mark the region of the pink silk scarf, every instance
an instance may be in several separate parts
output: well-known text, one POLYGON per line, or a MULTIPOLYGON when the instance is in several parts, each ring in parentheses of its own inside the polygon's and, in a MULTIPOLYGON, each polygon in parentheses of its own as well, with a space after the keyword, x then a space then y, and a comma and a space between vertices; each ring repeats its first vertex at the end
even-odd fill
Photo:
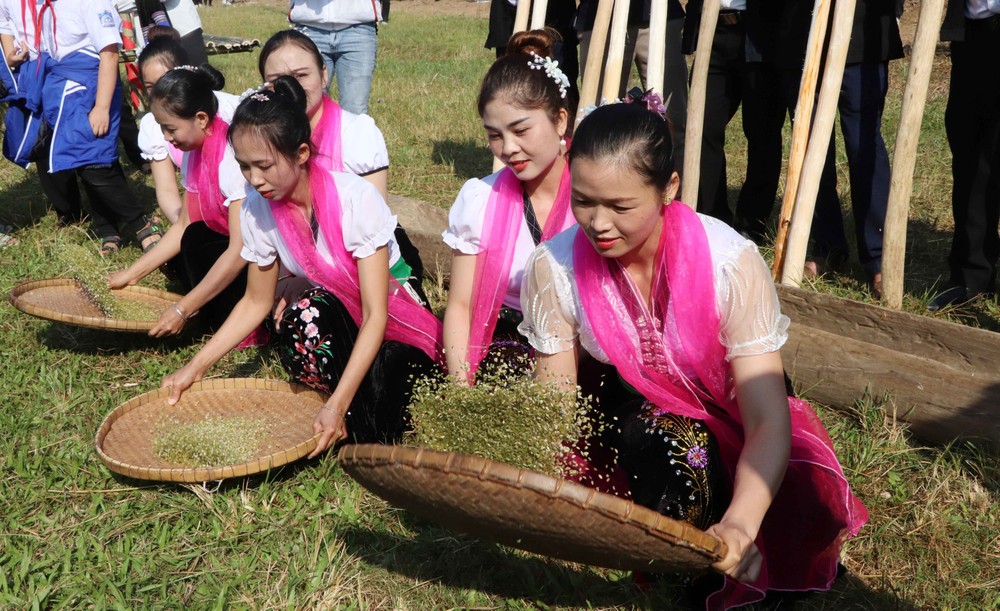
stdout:
POLYGON ((342 118, 342 110, 338 103, 324 94, 322 102, 322 113, 319 121, 313 131, 311 140, 315 148, 320 162, 326 169, 338 172, 343 172, 341 128, 342 118))
POLYGON ((216 114, 210 125, 209 132, 200 148, 189 152, 186 182, 187 190, 186 195, 189 219, 192 223, 202 220, 213 230, 223 235, 229 236, 228 211, 224 204, 225 198, 219 184, 219 169, 222 164, 228 144, 227 140, 228 124, 216 114))
MULTIPOLYGON (((476 261, 471 308, 471 321, 467 357, 470 367, 469 376, 475 374, 490 345, 509 281, 516 242, 524 221, 523 196, 523 185, 510 168, 504 168, 496 178, 487 205, 479 251, 476 261)), ((542 232, 541 241, 547 241, 575 222, 570 207, 570 171, 567 163, 563 170, 556 198, 542 232)))
MULTIPOLYGON (((623 379, 660 410, 704 421, 718 440, 722 462, 732 482, 744 441, 741 414, 729 382, 729 369, 724 348, 719 339, 719 321, 708 240, 698 215, 683 203, 675 202, 664 207, 663 226, 651 290, 651 311, 619 261, 602 258, 581 230, 574 241, 574 265, 582 307, 598 342, 623 379), (685 375, 670 355, 684 354, 697 379, 685 375)), ((765 560, 759 579, 750 585, 727 578, 723 588, 709 597, 708 608, 727 608, 761 600, 768 589, 797 591, 830 588, 836 576, 840 549, 844 539, 856 535, 869 516, 861 501, 851 492, 822 423, 806 402, 789 397, 792 434, 790 460, 783 482, 764 518, 756 543, 765 560)))
MULTIPOLYGON (((333 261, 327 262, 318 252, 309 223, 296 205, 285 201, 271 201, 271 208, 278 229, 295 259, 305 272, 307 277, 335 295, 344 305, 359 326, 362 320, 361 298, 357 264, 343 242, 342 209, 333 175, 314 161, 309 168, 309 177, 313 203, 313 211, 333 261)), ((388 321, 385 334, 386 339, 397 341, 419 348, 434 360, 440 363, 442 328, 441 321, 415 300, 394 278, 390 277, 388 304, 388 321)))

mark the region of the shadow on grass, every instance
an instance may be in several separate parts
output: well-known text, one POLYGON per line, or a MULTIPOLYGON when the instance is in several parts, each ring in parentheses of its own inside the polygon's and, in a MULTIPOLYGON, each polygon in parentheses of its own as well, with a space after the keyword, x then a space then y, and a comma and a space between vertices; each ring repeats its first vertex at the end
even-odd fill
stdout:
POLYGON ((475 140, 456 141, 451 140, 433 142, 432 159, 436 164, 451 165, 456 176, 467 179, 485 176, 492 173, 492 164, 493 156, 483 143, 475 140))
POLYGON ((57 322, 52 322, 36 330, 36 338, 40 343, 53 350, 66 350, 79 354, 121 355, 140 350, 153 350, 163 353, 169 353, 204 341, 200 330, 185 331, 180 336, 167 338, 152 338, 144 332, 125 332, 94 329, 57 322))

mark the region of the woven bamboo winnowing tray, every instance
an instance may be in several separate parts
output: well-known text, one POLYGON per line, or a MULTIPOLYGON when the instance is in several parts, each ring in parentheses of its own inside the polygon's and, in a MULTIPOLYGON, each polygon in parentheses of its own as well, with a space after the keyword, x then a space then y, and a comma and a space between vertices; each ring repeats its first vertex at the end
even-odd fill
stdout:
POLYGON ((700 572, 726 555, 724 543, 687 523, 676 521, 626 500, 571 482, 475 456, 405 446, 347 445, 338 452, 342 468, 365 487, 392 504, 448 528, 524 550, 569 561, 616 569, 661 572, 700 572))
MULTIPOLYGON (((88 298, 75 280, 67 278, 50 278, 23 282, 15 286, 10 292, 9 299, 13 306, 24 313, 45 319, 89 328, 130 332, 147 332, 155 326, 157 320, 141 321, 116 319, 105 317, 97 306, 88 298)), ((118 297, 150 305, 155 311, 161 311, 180 300, 181 296, 170 292, 138 286, 130 286, 112 292, 118 297)))
POLYGON ((161 389, 138 396, 120 405, 104 419, 96 434, 96 449, 101 460, 111 471, 138 479, 179 482, 202 482, 245 476, 265 471, 294 461, 310 453, 316 446, 319 436, 314 433, 312 425, 318 411, 326 399, 325 395, 306 387, 275 380, 245 379, 219 379, 199 382, 186 391, 175 406, 167 406, 168 389, 161 389), (269 426, 269 437, 250 460, 236 465, 201 467, 180 466, 157 457, 152 446, 155 429, 165 417, 174 417, 182 422, 202 420, 207 416, 214 417, 239 416, 264 418, 269 426))

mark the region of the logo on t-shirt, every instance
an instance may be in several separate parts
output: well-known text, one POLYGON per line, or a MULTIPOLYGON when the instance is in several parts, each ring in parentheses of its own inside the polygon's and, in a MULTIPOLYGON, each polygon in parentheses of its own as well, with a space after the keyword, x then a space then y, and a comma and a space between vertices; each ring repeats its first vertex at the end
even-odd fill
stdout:
POLYGON ((98 14, 98 17, 102 27, 109 27, 113 28, 116 27, 112 13, 109 11, 103 11, 98 14))

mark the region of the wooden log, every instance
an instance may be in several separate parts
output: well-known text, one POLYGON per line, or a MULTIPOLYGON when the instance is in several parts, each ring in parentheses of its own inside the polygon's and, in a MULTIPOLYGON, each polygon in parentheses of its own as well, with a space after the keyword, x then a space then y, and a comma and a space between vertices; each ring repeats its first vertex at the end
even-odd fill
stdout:
POLYGON ((599 104, 598 91, 602 73, 604 53, 614 4, 614 0, 599 0, 593 29, 591 34, 587 60, 584 67, 583 78, 581 86, 579 108, 584 108, 589 105, 599 104))
POLYGON ((780 281, 784 258, 785 243, 797 192, 801 168, 805 155, 810 133, 822 52, 825 44, 831 4, 831 0, 815 0, 812 22, 808 40, 803 72, 794 116, 790 151, 781 210, 779 216, 773 268, 773 276, 776 281, 780 281))
POLYGON ((546 25, 546 17, 548 0, 535 0, 532 4, 532 9, 530 23, 530 29, 534 30, 539 29, 543 29, 546 25))
POLYGON ((652 0, 650 18, 647 68, 646 75, 646 88, 663 95, 663 88, 665 69, 665 52, 667 32, 668 5, 666 0, 652 0))
POLYGON ((601 101, 613 101, 619 98, 621 86, 621 75, 623 67, 628 25, 629 0, 620 0, 615 2, 611 25, 611 29, 607 44, 607 55, 604 72, 601 96, 601 101))
POLYGON ((697 199, 700 176, 700 168, 708 70, 711 53, 720 7, 720 0, 705 0, 702 10, 702 14, 688 100, 688 111, 686 129, 681 201, 697 210, 697 199))
POLYGON ((785 253, 785 260, 782 266, 782 283, 798 285, 802 276, 815 204, 830 142, 854 19, 856 0, 838 0, 833 12, 833 22, 821 89, 797 192, 785 253))
POLYGON ((515 33, 526 30, 528 25, 531 8, 531 0, 519 0, 516 6, 514 27, 512 34, 515 33))
POLYGON ((901 308, 903 295, 907 222, 917 148, 935 51, 945 6, 944 0, 922 0, 918 22, 901 109, 901 114, 894 151, 886 216, 884 228, 884 242, 882 260, 883 284, 883 296, 890 307, 901 308))

